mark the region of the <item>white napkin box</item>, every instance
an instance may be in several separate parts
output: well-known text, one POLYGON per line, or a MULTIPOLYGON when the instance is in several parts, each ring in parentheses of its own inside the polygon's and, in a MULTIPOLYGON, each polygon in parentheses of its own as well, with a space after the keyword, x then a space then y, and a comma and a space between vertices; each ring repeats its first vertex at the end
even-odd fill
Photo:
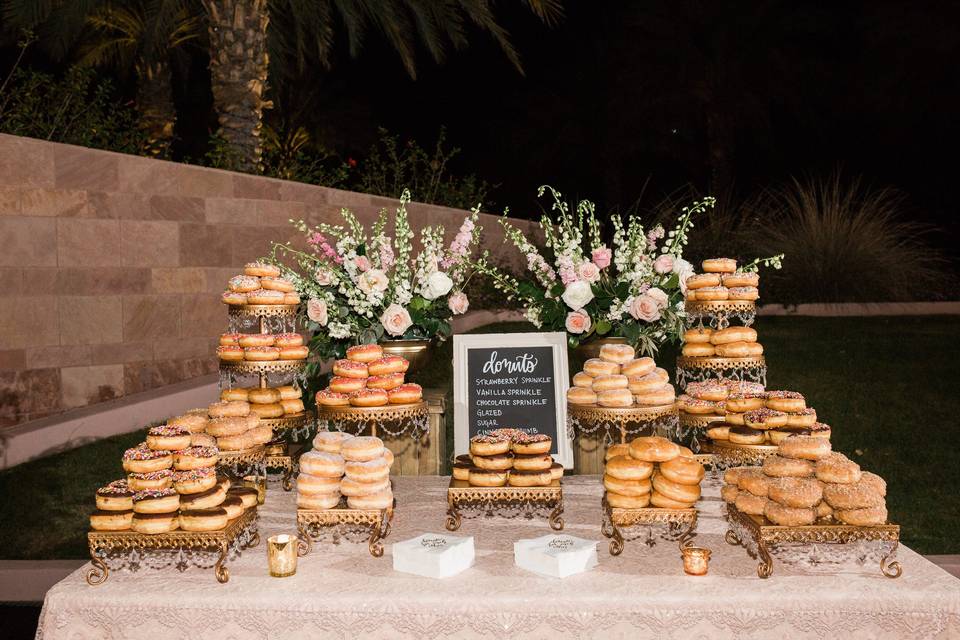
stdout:
POLYGON ((428 533, 415 538, 392 544, 393 570, 431 578, 443 578, 455 575, 472 566, 475 556, 474 537, 458 537, 428 533))
POLYGON ((590 570, 598 564, 597 551, 597 542, 568 535, 551 534, 539 538, 518 540, 514 545, 515 563, 520 568, 545 576, 561 578, 590 570))

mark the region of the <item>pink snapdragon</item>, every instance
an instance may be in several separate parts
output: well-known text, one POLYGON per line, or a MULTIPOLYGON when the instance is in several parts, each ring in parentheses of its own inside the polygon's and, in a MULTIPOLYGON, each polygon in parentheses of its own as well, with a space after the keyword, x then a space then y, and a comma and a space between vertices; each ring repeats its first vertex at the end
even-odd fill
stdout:
POLYGON ((647 237, 648 245, 652 248, 656 246, 657 241, 663 238, 665 234, 664 228, 662 226, 658 226, 648 232, 647 237))
POLYGON ((387 242, 385 242, 380 245, 379 249, 380 265, 382 270, 387 271, 393 266, 395 258, 392 246, 387 242))
POLYGON ((609 266, 612 260, 612 250, 605 246, 592 250, 592 261, 601 270, 609 266))
POLYGON ((358 255, 353 261, 355 267, 361 272, 365 272, 369 270, 372 266, 370 260, 365 256, 358 255))
POLYGON ((557 258, 557 264, 561 281, 565 286, 570 284, 579 279, 576 268, 571 257, 567 255, 562 255, 557 258))
POLYGON ((531 252, 526 255, 528 269, 546 279, 553 280, 556 278, 556 274, 551 266, 546 262, 542 256, 535 252, 531 252))

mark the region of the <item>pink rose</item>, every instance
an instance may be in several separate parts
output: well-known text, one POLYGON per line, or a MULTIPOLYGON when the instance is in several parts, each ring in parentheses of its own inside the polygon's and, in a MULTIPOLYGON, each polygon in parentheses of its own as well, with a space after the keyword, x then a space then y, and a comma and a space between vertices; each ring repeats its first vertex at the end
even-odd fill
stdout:
POLYGON ((656 300, 648 295, 645 294, 635 297, 630 306, 629 310, 632 317, 638 320, 648 322, 653 322, 659 319, 661 314, 661 310, 656 300))
POLYGON ((660 275, 669 273, 673 270, 674 262, 673 256, 669 254, 663 254, 656 259, 653 265, 654 270, 660 275))
POLYGON ((451 294, 448 298, 448 307, 454 315, 459 315, 463 314, 468 310, 469 304, 468 297, 462 291, 458 291, 451 294))
POLYGON ((601 248, 594 249, 592 253, 592 258, 593 262, 597 267, 599 269, 603 269, 607 267, 611 264, 612 250, 606 247, 599 247, 601 248))
POLYGON ((326 325, 328 321, 328 312, 327 303, 321 299, 311 298, 307 304, 307 315, 310 320, 317 323, 322 326, 326 325))
POLYGON ((322 268, 318 268, 315 274, 315 280, 318 285, 323 286, 327 286, 331 284, 333 280, 332 274, 327 270, 321 267, 322 268))
POLYGON ((655 287, 652 287, 647 290, 645 295, 654 299, 657 304, 659 309, 664 309, 668 305, 669 299, 668 295, 660 289, 655 287))
POLYGON ((354 264, 360 272, 367 272, 371 267, 370 259, 365 256, 357 256, 354 260, 354 264))
POLYGON ((592 262, 586 261, 579 266, 578 273, 580 279, 585 280, 592 283, 597 281, 600 276, 600 268, 592 262))
POLYGON ((407 310, 394 302, 385 310, 380 319, 382 325, 388 334, 394 336, 402 336, 412 324, 412 320, 407 310))
POLYGON ((565 323, 566 330, 570 333, 575 334, 582 334, 590 330, 592 323, 590 318, 585 310, 581 309, 568 313, 565 323))

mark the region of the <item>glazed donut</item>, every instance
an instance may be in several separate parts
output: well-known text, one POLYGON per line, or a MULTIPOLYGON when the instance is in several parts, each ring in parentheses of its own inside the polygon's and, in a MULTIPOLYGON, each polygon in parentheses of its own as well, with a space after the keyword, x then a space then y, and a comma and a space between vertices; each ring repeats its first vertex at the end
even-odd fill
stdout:
POLYGON ((555 462, 551 466, 550 471, 552 480, 561 480, 564 474, 564 468, 562 464, 555 462))
POLYGON ((240 417, 248 415, 250 410, 250 406, 248 402, 242 401, 223 401, 217 402, 210 405, 207 410, 208 414, 211 418, 226 417, 240 417))
POLYGON ((718 345, 736 342, 756 342, 757 338, 757 331, 749 327, 735 326, 713 332, 711 338, 711 344, 718 345))
POLYGON ((216 486, 217 482, 216 473, 216 469, 212 467, 193 469, 185 471, 178 471, 173 473, 173 487, 179 494, 187 494, 200 493, 216 486))
POLYGON ((767 497, 771 479, 767 476, 758 468, 750 468, 742 471, 737 478, 737 485, 740 490, 748 492, 756 496, 767 497))
POLYGON ((301 472, 310 475, 322 477, 339 478, 344 474, 345 461, 342 455, 313 450, 303 454, 300 458, 300 468, 301 472))
POLYGON ((281 273, 279 267, 274 265, 258 261, 256 262, 247 263, 244 267, 244 274, 249 276, 266 277, 279 277, 281 273))
POLYGON ((766 407, 778 411, 790 413, 797 413, 804 410, 806 406, 805 400, 803 395, 797 392, 789 391, 768 391, 766 399, 766 407))
POLYGON ((412 404, 422 401, 422 388, 419 384, 413 383, 405 383, 387 392, 389 404, 412 404))
POLYGON ((153 450, 147 447, 145 443, 142 443, 136 447, 128 449, 124 452, 122 460, 124 470, 130 473, 148 473, 165 469, 169 469, 172 465, 172 453, 169 451, 153 450))
POLYGON ((649 462, 665 462, 671 460, 679 455, 679 446, 667 439, 657 436, 646 436, 634 439, 630 444, 630 456, 638 460, 649 462))
POLYGON ((316 393, 316 401, 318 405, 325 406, 349 406, 349 395, 344 393, 339 393, 328 390, 322 390, 316 393))
MULTIPOLYGON (((720 275, 713 273, 705 273, 703 274, 697 274, 689 276, 686 281, 686 286, 688 290, 698 290, 709 287, 717 287, 721 284, 721 279, 720 275)), ((699 291, 697 291, 697 297, 699 301, 699 291)))
POLYGON ((750 445, 763 444, 766 440, 764 432, 759 430, 744 426, 735 426, 730 428, 728 436, 729 441, 734 444, 750 445))
POLYGON ((881 504, 875 506, 857 509, 839 510, 835 511, 835 517, 839 520, 847 524, 857 526, 872 526, 885 524, 887 520, 888 514, 885 504, 881 504))
POLYGON ((405 374, 401 373, 395 373, 382 376, 375 376, 369 377, 366 381, 367 388, 378 389, 389 391, 398 387, 404 384, 405 374))
POLYGON ((384 456, 384 446, 383 442, 380 438, 371 436, 361 436, 344 440, 341 445, 341 454, 346 461, 357 461, 361 462, 378 458, 384 456))
POLYGON ((611 444, 607 449, 605 453, 605 461, 609 461, 611 458, 619 456, 629 456, 629 444, 615 443, 617 444, 611 444))
POLYGON ((191 446, 216 447, 216 438, 205 433, 193 433, 191 436, 191 446))
POLYGON ((295 289, 291 282, 283 278, 267 276, 268 277, 261 277, 260 282, 262 288, 266 290, 279 291, 285 293, 292 293, 295 289))
POLYGON ((246 334, 236 333, 225 333, 220 335, 219 341, 219 345, 222 346, 239 345, 239 339, 246 334))
POLYGON ((711 273, 729 274, 736 272, 737 264, 736 260, 728 258, 712 258, 710 259, 705 259, 701 265, 704 272, 711 273))
POLYGON ((723 357, 751 357, 763 354, 763 346, 757 342, 738 341, 715 346, 716 355, 723 357))
POLYGON ((243 334, 239 339, 239 346, 246 348, 253 347, 270 346, 274 346, 275 339, 272 334, 264 333, 259 333, 257 334, 243 334))
POLYGON ((299 414, 304 412, 305 408, 303 401, 298 398, 294 399, 289 399, 281 400, 281 404, 285 416, 290 416, 299 414))
POLYGON ((257 506, 259 498, 257 489, 250 487, 235 487, 229 489, 227 493, 228 497, 236 497, 242 500, 244 509, 246 509, 257 506))
POLYGON ((708 380, 706 381, 689 383, 685 389, 685 393, 697 399, 717 402, 726 400, 730 392, 728 387, 715 380, 708 380))
POLYGON ((729 295, 727 288, 720 286, 714 287, 704 287, 697 290, 697 301, 718 301, 727 300, 729 295))
POLYGON ((521 471, 515 470, 510 472, 508 476, 508 485, 519 487, 536 487, 549 486, 553 480, 552 475, 549 469, 532 471, 521 471))
POLYGON ((770 478, 768 493, 770 499, 785 506, 797 508, 812 508, 822 499, 823 495, 822 485, 817 479, 810 477, 803 478, 789 477, 770 478))
POLYGON ((706 436, 712 440, 717 440, 724 441, 729 440, 729 436, 730 424, 722 423, 718 426, 707 428, 706 436))
POLYGON ((328 386, 330 391, 336 393, 352 393, 364 389, 366 384, 366 379, 343 377, 332 377, 328 386))
POLYGON ((632 394, 641 394, 658 390, 668 383, 668 379, 666 380, 656 371, 642 376, 628 376, 628 388, 632 394))
POLYGON ((229 362, 232 361, 240 361, 244 360, 244 349, 236 345, 221 345, 216 348, 216 354, 220 360, 229 362))
POLYGON ((511 448, 513 453, 523 455, 534 455, 549 454, 552 447, 552 438, 546 434, 532 433, 534 434, 521 433, 513 438, 511 448))
POLYGON ((735 412, 731 411, 726 411, 724 415, 724 421, 728 424, 732 426, 745 426, 744 413, 735 412))
POLYGON ((602 375, 593 379, 592 388, 594 392, 599 392, 618 389, 628 389, 629 385, 627 376, 619 374, 612 375, 602 375))
POLYGON ((173 488, 167 488, 163 489, 138 491, 132 496, 133 506, 134 513, 167 513, 172 511, 176 511, 179 507, 179 495, 173 488))
POLYGON ((653 472, 654 466, 651 462, 640 460, 630 456, 615 456, 606 461, 605 470, 605 474, 620 480, 634 481, 645 480, 650 478, 653 472))
POLYGON ((650 496, 650 503, 653 507, 668 509, 688 509, 694 506, 695 502, 683 502, 672 499, 662 494, 654 488, 650 496))
POLYGON ((813 436, 797 435, 793 435, 783 440, 779 445, 779 454, 784 457, 804 459, 817 461, 828 456, 831 452, 831 447, 829 439, 813 436))
POLYGON ((221 300, 224 304, 233 305, 243 305, 247 304, 247 294, 243 293, 228 291, 224 291, 221 296, 221 300))
POLYGON ((128 484, 128 480, 117 480, 97 490, 96 495, 96 506, 98 510, 105 511, 125 511, 132 510, 132 497, 135 492, 128 484))
POLYGON ((250 448, 254 445, 246 433, 236 435, 217 437, 216 442, 216 446, 222 451, 242 451, 250 448))
POLYGON ((633 396, 628 389, 611 389, 613 390, 601 391, 597 394, 597 405, 605 407, 630 407, 633 403, 633 396))
POLYGON ((288 305, 295 305, 299 304, 301 300, 299 296, 295 291, 290 293, 285 293, 284 296, 283 304, 288 305))
POLYGON ((257 346, 255 347, 249 347, 244 349, 244 359, 250 361, 271 361, 278 360, 280 356, 280 348, 269 346, 257 346))
POLYGON ((180 496, 180 509, 206 509, 221 506, 227 497, 227 489, 224 484, 218 483, 206 491, 180 496))
POLYGON ((464 462, 457 462, 452 465, 452 476, 454 480, 469 481, 469 476, 472 463, 464 462))
POLYGON ((656 368, 656 363, 652 358, 648 357, 637 358, 625 363, 621 367, 621 374, 628 376, 642 377, 653 372, 656 368))
POLYGON ((240 435, 246 432, 249 427, 245 418, 230 417, 228 418, 216 418, 209 421, 207 428, 207 433, 212 436, 219 437, 240 435))
POLYGON ((485 456, 505 454, 509 452, 512 445, 510 440, 494 436, 484 435, 478 435, 470 438, 470 454, 474 456, 485 456))
POLYGON ((766 497, 756 496, 747 491, 739 491, 734 501, 734 505, 738 511, 745 514, 762 516, 764 515, 766 506, 769 501, 766 497))
POLYGON ((368 364, 369 375, 374 376, 380 376, 395 373, 404 373, 408 370, 409 362, 405 358, 398 356, 386 356, 373 361, 368 364))
MULTIPOLYGON (((668 461, 660 463, 659 468, 659 473, 667 480, 682 485, 699 485, 704 476, 705 472, 703 465, 693 457, 679 456, 668 461)), ((662 491, 666 495, 670 495, 662 491)))
POLYGON ((656 390, 634 395, 634 400, 637 405, 644 406, 656 406, 672 404, 676 398, 674 389, 672 385, 667 384, 656 390))
POLYGON ((597 394, 590 389, 576 386, 568 389, 567 394, 568 403, 578 405, 591 405, 597 403, 597 394))
POLYGON ((199 509, 181 510, 179 516, 179 527, 181 530, 194 532, 211 531, 217 531, 225 528, 229 520, 226 509, 216 507, 215 508, 199 509))
POLYGON ((733 412, 742 413, 764 408, 765 404, 765 399, 761 396, 731 391, 725 401, 725 408, 727 412, 733 412))
POLYGON ((513 469, 520 471, 541 471, 545 470, 549 471, 554 463, 552 456, 548 453, 542 454, 514 454, 513 469))
POLYGON ((305 346, 289 346, 287 347, 280 347, 279 356, 281 360, 302 360, 307 358, 309 354, 309 349, 305 346))
POLYGON ((192 446, 187 448, 173 452, 173 467, 177 470, 187 470, 211 467, 215 466, 219 458, 219 451, 214 447, 198 447, 192 446))
POLYGON ((817 414, 815 409, 808 407, 799 412, 792 413, 788 414, 787 421, 787 426, 801 427, 808 428, 813 426, 817 421, 817 414))
POLYGON ((350 347, 346 350, 346 358, 349 360, 362 363, 370 363, 383 358, 383 350, 381 346, 377 344, 365 344, 363 345, 357 345, 350 347))
POLYGON ((833 452, 824 458, 817 461, 815 471, 817 479, 825 483, 840 484, 849 484, 859 482, 862 477, 861 467, 856 463, 850 460, 844 455, 838 452, 833 452))
POLYGON ((743 287, 728 287, 728 300, 749 301, 755 301, 759 299, 759 291, 757 287, 747 286, 743 287))
POLYGON ((602 360, 598 358, 592 358, 585 361, 583 367, 584 372, 593 378, 604 375, 618 375, 621 371, 621 366, 615 363, 602 360))
POLYGON ((772 455, 765 458, 762 465, 762 470, 767 476, 774 477, 785 477, 808 478, 814 475, 815 467, 813 463, 806 460, 787 458, 777 455, 772 455))
POLYGON ((350 509, 367 510, 382 510, 391 508, 393 505, 393 493, 389 489, 381 492, 365 496, 352 496, 347 498, 347 503, 350 509))
POLYGON ((179 525, 179 513, 175 510, 171 512, 161 513, 133 513, 131 518, 130 529, 138 533, 151 535, 156 534, 168 533, 177 529, 179 525))
POLYGON ((353 437, 351 434, 337 431, 319 431, 314 438, 312 442, 314 450, 339 455, 341 451, 342 443, 347 440, 353 437))
POLYGON ((745 412, 744 417, 745 425, 754 429, 765 430, 786 426, 787 416, 784 412, 766 408, 745 412))
POLYGON ((275 388, 280 392, 282 400, 291 399, 298 399, 302 398, 302 391, 296 387, 289 385, 277 387, 275 388))
POLYGON ((263 289, 262 288, 255 291, 247 293, 247 304, 256 305, 277 305, 285 303, 285 292, 263 289))
POLYGON ((278 389, 272 388, 255 388, 248 391, 248 402, 255 404, 267 404, 278 403, 282 397, 278 389))
POLYGON ((699 484, 683 484, 670 480, 662 473, 657 473, 652 478, 652 482, 653 490, 665 497, 677 502, 688 503, 694 503, 699 499, 701 492, 699 484))
POLYGON ((482 469, 474 467, 469 470, 468 481, 471 486, 500 487, 507 486, 508 471, 499 471, 482 469))
POLYGON ((649 492, 641 495, 632 496, 611 492, 607 492, 606 497, 607 502, 612 508, 629 509, 640 509, 649 506, 651 496, 649 492))
POLYGON ((484 456, 478 455, 472 455, 473 465, 480 469, 489 470, 505 471, 511 469, 513 465, 513 453, 508 453, 484 456))
POLYGON ((345 378, 365 380, 368 376, 368 365, 364 363, 345 359, 335 361, 332 370, 334 376, 345 378))
MULTIPOLYGON (((388 478, 390 473, 390 466, 383 457, 361 462, 357 461, 345 461, 345 475, 353 480, 364 483, 377 482, 388 478)), ((346 492, 345 495, 351 495, 346 492)))
POLYGON ((227 283, 228 289, 233 292, 246 293, 260 289, 260 280, 259 278, 246 275, 238 275, 229 279, 227 283))
POLYGON ((683 356, 692 357, 707 357, 715 355, 715 347, 709 343, 687 343, 682 346, 681 353, 683 356))
POLYGON ((782 526, 799 526, 810 525, 814 523, 816 519, 816 511, 812 508, 792 507, 780 504, 772 500, 766 503, 764 511, 764 517, 774 524, 782 526))
POLYGON ((707 400, 701 400, 684 395, 678 399, 678 403, 686 413, 697 415, 715 415, 721 413, 724 406, 722 402, 715 402, 707 400))
POLYGON ((834 514, 833 515, 833 510, 827 502, 822 500, 815 508, 816 515, 818 519, 832 518, 834 514))
POLYGON ((831 435, 831 429, 829 425, 820 422, 816 422, 808 428, 811 436, 823 438, 829 440, 831 435))
POLYGON ((722 275, 722 284, 728 288, 751 287, 757 287, 759 284, 759 274, 756 272, 735 272, 722 275))
POLYGON ((341 480, 340 487, 340 491, 344 496, 353 497, 368 496, 390 490, 391 486, 388 476, 375 481, 369 482, 364 482, 349 477, 345 477, 341 480))
POLYGON ((387 392, 381 389, 361 389, 350 394, 349 398, 351 406, 364 407, 375 407, 388 405, 389 397, 387 392))
POLYGON ((134 512, 130 509, 124 510, 101 510, 99 509, 90 515, 89 520, 91 529, 98 531, 124 531, 130 529, 134 512))
POLYGON ((713 332, 713 329, 708 327, 695 327, 684 331, 683 342, 689 344, 706 343, 710 343, 713 332))
POLYGON ((599 353, 599 358, 604 361, 614 363, 621 365, 625 364, 631 361, 635 358, 635 351, 632 346, 625 344, 605 344, 601 346, 599 353))
POLYGON ((572 386, 582 388, 591 389, 594 378, 585 372, 577 372, 572 379, 572 386))
POLYGON ((334 492, 317 494, 298 494, 297 499, 297 505, 298 509, 311 510, 326 510, 334 508, 338 506, 341 500, 341 494, 338 490, 334 492))
POLYGON ((739 493, 739 488, 734 484, 726 484, 721 487, 721 499, 728 504, 734 503, 739 493))
POLYGON ((767 431, 768 438, 772 444, 779 445, 787 438, 793 435, 803 435, 807 436, 811 435, 811 431, 807 428, 786 426, 767 431))
MULTIPOLYGON (((223 389, 220 394, 220 401, 240 401, 247 402, 250 389, 239 387, 238 388, 228 389, 223 389)), ((169 420, 167 424, 170 424, 169 420)))
POLYGON ((837 484, 831 483, 823 486, 823 498, 836 510, 849 510, 867 508, 883 504, 886 491, 886 484, 880 477, 868 472, 862 472, 860 482, 845 484, 837 484))

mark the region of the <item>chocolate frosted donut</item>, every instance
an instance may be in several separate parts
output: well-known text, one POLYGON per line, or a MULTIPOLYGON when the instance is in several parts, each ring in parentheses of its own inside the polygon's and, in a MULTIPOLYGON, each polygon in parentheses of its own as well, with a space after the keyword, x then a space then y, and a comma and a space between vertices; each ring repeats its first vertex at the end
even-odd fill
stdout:
POLYGON ((228 520, 227 510, 221 508, 211 508, 207 509, 199 509, 181 510, 179 517, 179 526, 182 530, 195 532, 220 530, 226 527, 228 520))
POLYGON ((552 481, 552 475, 549 469, 535 471, 519 471, 517 470, 511 471, 508 477, 508 484, 511 486, 523 487, 538 486, 548 486, 552 481))
POLYGON ((132 511, 134 491, 128 485, 127 480, 117 480, 97 490, 96 495, 96 505, 98 510, 105 511, 132 511))
POLYGON ((199 493, 181 495, 180 500, 180 505, 181 509, 205 509, 220 506, 226 498, 227 494, 227 490, 225 486, 221 484, 217 484, 211 488, 199 493))
POLYGON ((501 487, 506 485, 508 476, 508 472, 495 470, 481 469, 475 467, 470 470, 468 480, 470 485, 475 486, 501 487))
POLYGON ((761 444, 765 442, 765 435, 763 431, 744 426, 734 426, 729 429, 728 438, 731 443, 738 444, 761 444))
POLYGON ((96 531, 122 531, 130 529, 133 516, 133 510, 103 510, 99 509, 90 515, 89 520, 91 528, 96 531))
POLYGON ((485 470, 507 471, 513 467, 513 453, 503 453, 500 454, 484 456, 478 455, 473 456, 473 463, 477 468, 485 470))
POLYGON ((165 533, 176 530, 179 525, 179 514, 175 509, 174 511, 159 513, 149 513, 135 512, 133 515, 130 528, 134 531, 145 534, 156 534, 165 533))

